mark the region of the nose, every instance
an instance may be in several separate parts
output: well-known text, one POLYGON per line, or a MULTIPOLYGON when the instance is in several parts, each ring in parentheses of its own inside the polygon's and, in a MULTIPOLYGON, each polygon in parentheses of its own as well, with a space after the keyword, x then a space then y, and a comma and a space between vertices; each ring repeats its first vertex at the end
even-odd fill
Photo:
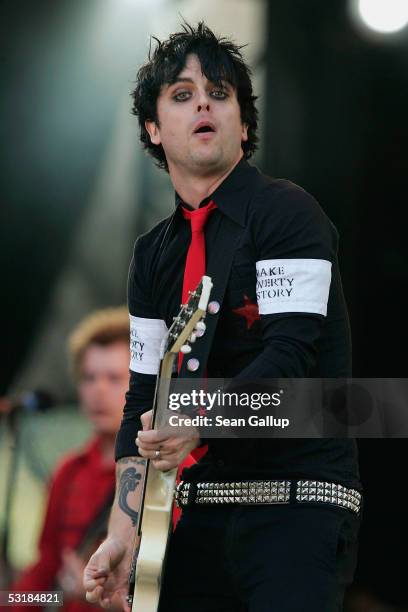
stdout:
POLYGON ((202 90, 204 91, 200 91, 198 100, 197 111, 200 112, 204 110, 208 112, 209 112, 210 108, 209 99, 206 91, 202 90))
POLYGON ((107 384, 106 380, 102 377, 98 377, 95 381, 93 386, 93 390, 95 395, 102 398, 105 394, 107 390, 107 384))

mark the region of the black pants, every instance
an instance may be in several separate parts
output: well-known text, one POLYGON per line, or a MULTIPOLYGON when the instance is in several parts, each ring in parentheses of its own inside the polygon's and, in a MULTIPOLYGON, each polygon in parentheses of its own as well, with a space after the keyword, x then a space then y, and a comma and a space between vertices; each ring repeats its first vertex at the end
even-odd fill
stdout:
POLYGON ((194 507, 183 511, 182 517, 170 541, 159 612, 337 612, 342 610, 345 588, 352 581, 357 559, 357 541, 360 519, 353 513, 344 509, 320 505, 301 504, 241 507, 214 506, 206 508, 194 507))

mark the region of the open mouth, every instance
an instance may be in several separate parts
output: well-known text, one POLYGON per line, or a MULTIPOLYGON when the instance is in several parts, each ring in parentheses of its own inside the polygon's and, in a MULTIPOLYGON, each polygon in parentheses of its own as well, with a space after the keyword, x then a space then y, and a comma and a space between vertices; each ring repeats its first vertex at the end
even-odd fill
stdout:
POLYGON ((209 126, 203 126, 196 130, 195 133, 199 133, 214 132, 214 130, 209 126))
POLYGON ((206 122, 202 122, 195 128, 194 133, 195 134, 211 133, 215 133, 215 127, 210 123, 206 122))

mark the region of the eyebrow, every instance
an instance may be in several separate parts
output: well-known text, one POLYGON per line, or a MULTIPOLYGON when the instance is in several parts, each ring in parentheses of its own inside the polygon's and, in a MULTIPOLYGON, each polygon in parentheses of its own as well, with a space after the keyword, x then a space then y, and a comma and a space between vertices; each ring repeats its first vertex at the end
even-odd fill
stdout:
MULTIPOLYGON (((188 77, 176 77, 172 82, 168 84, 168 88, 179 83, 186 83, 195 84, 194 80, 188 77)), ((229 88, 232 86, 226 81, 221 81, 221 86, 225 88, 229 88)), ((215 82, 211 84, 215 85, 215 82)))
POLYGON ((194 83, 193 79, 186 77, 176 77, 173 81, 169 83, 169 87, 178 83, 182 83, 185 82, 194 84, 194 83))

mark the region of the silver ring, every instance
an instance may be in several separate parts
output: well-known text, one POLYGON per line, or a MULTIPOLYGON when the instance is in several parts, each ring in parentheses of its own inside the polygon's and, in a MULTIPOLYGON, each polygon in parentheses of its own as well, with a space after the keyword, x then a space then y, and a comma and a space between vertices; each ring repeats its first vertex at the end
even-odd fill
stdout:
POLYGON ((160 450, 156 450, 155 453, 155 459, 160 459, 160 450))

